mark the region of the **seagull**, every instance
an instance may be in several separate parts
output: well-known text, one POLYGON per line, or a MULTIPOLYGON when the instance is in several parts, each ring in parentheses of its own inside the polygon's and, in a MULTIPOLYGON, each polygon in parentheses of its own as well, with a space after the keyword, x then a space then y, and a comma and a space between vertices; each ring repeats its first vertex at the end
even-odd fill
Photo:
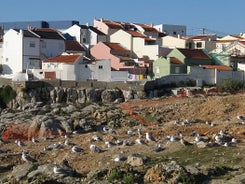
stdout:
POLYGON ((96 135, 94 135, 91 139, 91 141, 102 141, 102 138, 96 135))
POLYGON ((40 142, 38 140, 33 137, 32 138, 32 142, 35 143, 40 142))
POLYGON ((128 140, 124 140, 123 142, 123 146, 132 146, 134 143, 133 142, 128 140))
POLYGON ((54 166, 53 171, 55 174, 71 175, 75 174, 74 173, 74 171, 70 169, 61 168, 56 166, 54 166))
POLYGON ((127 133, 129 136, 133 136, 134 134, 132 130, 128 130, 127 133))
POLYGON ((235 138, 232 138, 231 142, 233 143, 237 143, 239 141, 235 138))
POLYGON ((106 141, 105 144, 106 144, 108 148, 110 148, 116 145, 110 141, 106 141))
POLYGON ((64 143, 64 145, 68 146, 71 145, 69 146, 74 146, 75 144, 71 142, 67 139, 66 139, 64 143))
POLYGON ((79 147, 75 145, 75 146, 72 147, 72 152, 82 152, 82 148, 79 147))
POLYGON ((139 138, 134 141, 138 144, 145 144, 145 142, 141 139, 139 138))
POLYGON ((20 141, 21 140, 16 140, 15 143, 20 147, 24 146, 24 142, 20 141))
POLYGON ((90 145, 90 150, 93 152, 98 152, 99 153, 103 151, 100 149, 100 148, 93 144, 90 145))
POLYGON ((226 142, 222 145, 226 147, 232 146, 229 144, 231 143, 226 142))
POLYGON ((126 160, 126 157, 122 156, 118 156, 114 158, 114 161, 117 162, 121 162, 126 160))
POLYGON ((158 144, 156 148, 155 147, 155 152, 159 152, 163 150, 164 148, 160 145, 162 144, 158 144))
POLYGON ((155 142, 156 141, 154 137, 149 133, 147 131, 146 136, 147 141, 151 142, 154 141, 155 142))
POLYGON ((22 160, 24 160, 26 162, 36 162, 36 161, 33 157, 29 156, 27 152, 26 151, 22 151, 22 158, 21 156, 22 160))
POLYGON ((237 119, 241 120, 245 120, 245 117, 242 115, 237 115, 237 119))
POLYGON ((140 127, 139 129, 138 127, 137 132, 140 139, 142 135, 142 133, 140 127))
POLYGON ((111 128, 109 128, 108 132, 111 134, 117 134, 115 130, 111 128))

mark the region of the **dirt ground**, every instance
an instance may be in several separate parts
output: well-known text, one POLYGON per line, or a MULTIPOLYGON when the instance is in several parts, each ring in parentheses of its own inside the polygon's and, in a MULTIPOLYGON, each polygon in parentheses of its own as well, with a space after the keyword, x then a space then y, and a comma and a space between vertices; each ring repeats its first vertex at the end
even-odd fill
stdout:
MULTIPOLYGON (((23 164, 24 162, 21 158, 20 154, 22 150, 29 150, 29 154, 37 160, 40 164, 44 163, 60 164, 63 158, 67 158, 71 166, 78 172, 82 173, 101 168, 115 166, 122 163, 115 162, 114 159, 117 155, 123 155, 127 156, 133 154, 139 154, 147 156, 161 156, 178 150, 183 147, 179 142, 168 144, 163 140, 168 136, 177 136, 180 131, 188 141, 193 141, 193 137, 190 137, 190 133, 194 130, 200 134, 211 138, 221 130, 224 130, 239 140, 238 144, 244 155, 245 137, 245 125, 242 120, 237 119, 238 115, 245 115, 245 94, 238 94, 236 95, 205 96, 199 97, 183 97, 185 98, 172 97, 148 100, 136 100, 117 104, 117 107, 122 109, 124 113, 139 121, 141 125, 132 128, 124 127, 116 130, 118 134, 110 134, 103 132, 92 132, 84 134, 73 134, 67 139, 83 149, 82 153, 75 153, 71 151, 71 146, 65 146, 64 144, 62 149, 56 149, 48 151, 44 151, 44 147, 59 142, 63 144, 66 138, 62 137, 46 140, 39 140, 38 144, 27 140, 24 147, 19 147, 12 141, 8 141, 0 144, 0 150, 7 152, 0 153, 0 176, 8 173, 14 165, 23 164), (135 144, 131 146, 114 146, 109 148, 105 145, 105 141, 127 140, 134 142, 138 137, 137 130, 139 127, 142 132, 142 137, 145 141, 145 133, 150 132, 157 140, 157 142, 147 142, 143 145, 139 145, 135 144), (94 144, 102 148, 103 153, 92 153, 89 148, 90 144, 94 144), (159 153, 154 152, 155 147, 159 142, 164 146, 165 150, 159 153), (179 123, 191 119, 196 119, 195 123, 186 126, 179 123), (94 134, 100 137, 104 140, 102 141, 90 142, 94 134), (135 135, 131 136, 127 135, 128 129, 132 129, 135 135), (150 115, 153 118, 145 118, 150 115), (211 122, 214 126, 210 126, 211 122)), ((244 164, 244 159, 241 163, 244 164)))

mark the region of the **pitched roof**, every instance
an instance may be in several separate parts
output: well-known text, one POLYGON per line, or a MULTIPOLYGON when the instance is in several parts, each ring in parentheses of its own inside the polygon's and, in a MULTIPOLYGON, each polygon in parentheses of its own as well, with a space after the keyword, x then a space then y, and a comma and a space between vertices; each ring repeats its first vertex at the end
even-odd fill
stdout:
MULTIPOLYGON (((23 32, 24 37, 28 37, 39 38, 36 34, 33 33, 28 30, 22 30, 23 32)), ((15 31, 20 32, 20 29, 14 29, 15 31)))
POLYGON ((35 33, 41 37, 41 38, 46 39, 53 39, 64 40, 64 39, 58 31, 54 29, 50 28, 34 28, 30 30, 35 33))
POLYGON ((84 51, 85 51, 85 50, 80 43, 75 40, 65 40, 66 51, 82 51, 80 52, 84 51))
POLYGON ((180 60, 175 57, 170 57, 170 62, 173 64, 184 64, 184 63, 180 61, 180 60))
POLYGON ((125 52, 130 52, 130 51, 122 46, 121 45, 120 43, 103 42, 104 44, 110 48, 115 51, 124 53, 125 52))
POLYGON ((188 59, 199 59, 210 60, 211 58, 211 57, 207 55, 207 54, 202 51, 204 50, 198 49, 177 49, 188 59))
POLYGON ((137 31, 129 30, 125 31, 131 35, 133 36, 131 37, 138 37, 143 38, 148 41, 153 41, 156 39, 153 39, 137 31))
POLYGON ((123 29, 123 26, 119 23, 113 21, 103 20, 103 24, 104 22, 109 28, 114 29, 123 29))
POLYGON ((96 28, 92 26, 89 26, 89 29, 94 32, 98 35, 107 35, 105 34, 96 28))
POLYGON ((201 67, 205 69, 214 69, 227 71, 232 70, 232 68, 228 66, 224 65, 202 65, 201 67))
POLYGON ((188 39, 195 40, 193 39, 198 40, 203 40, 201 39, 211 38, 215 36, 216 35, 195 35, 197 36, 193 36, 188 39))
POLYGON ((137 23, 136 25, 138 25, 143 28, 146 32, 153 32, 158 33, 159 31, 155 28, 151 26, 150 25, 137 23))
POLYGON ((74 55, 61 55, 51 58, 50 58, 43 62, 50 62, 65 63, 72 63, 76 62, 76 60, 80 57, 82 56, 78 54, 74 55))

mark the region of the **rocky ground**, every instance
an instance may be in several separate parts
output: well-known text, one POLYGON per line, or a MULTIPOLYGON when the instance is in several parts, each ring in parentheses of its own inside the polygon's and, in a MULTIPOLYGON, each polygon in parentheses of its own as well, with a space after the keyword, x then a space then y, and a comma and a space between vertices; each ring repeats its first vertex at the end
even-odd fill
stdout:
POLYGON ((46 105, 38 104, 30 104, 24 110, 16 112, 9 110, 3 110, 1 114, 2 136, 3 140, 0 144, 0 183, 135 183, 219 183, 245 183, 245 94, 232 95, 226 94, 214 95, 216 96, 176 97, 170 97, 147 100, 137 100, 116 104, 103 105, 93 104, 77 107, 73 105, 65 106, 61 104, 46 105), (21 157, 23 150, 28 151, 27 155, 35 160, 26 162, 21 157), (55 165, 65 170, 65 174, 57 174, 52 171, 55 165), (93 152, 89 149, 91 144, 98 146, 102 152, 93 152), (146 131, 154 137, 156 141, 148 141, 145 135, 146 131), (73 144, 82 148, 81 152, 72 152, 73 144), (24 145, 18 147, 16 140, 22 141, 24 145), (156 152, 156 148, 160 143, 162 150, 156 152), (66 140, 71 141, 71 145, 64 145, 66 140), (144 142, 140 145, 135 139, 140 139, 144 142), (30 141, 34 136, 37 142, 30 141), (137 134, 139 129, 142 135, 137 134), (98 141, 95 136, 101 138, 98 141), (129 136, 128 130, 132 131, 129 136))

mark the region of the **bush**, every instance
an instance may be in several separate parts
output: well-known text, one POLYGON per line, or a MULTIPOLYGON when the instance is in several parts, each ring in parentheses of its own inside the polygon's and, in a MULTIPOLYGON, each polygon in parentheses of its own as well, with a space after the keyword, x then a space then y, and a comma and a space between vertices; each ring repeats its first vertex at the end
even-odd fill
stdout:
POLYGON ((10 101, 16 97, 16 93, 12 88, 11 86, 7 85, 0 89, 0 101, 4 104, 0 104, 6 106, 10 101))
POLYGON ((221 84, 220 87, 221 90, 228 91, 234 91, 242 89, 244 85, 243 82, 235 79, 224 79, 221 84))
POLYGON ((133 184, 134 182, 134 175, 132 173, 128 173, 123 176, 123 181, 127 184, 133 184))

